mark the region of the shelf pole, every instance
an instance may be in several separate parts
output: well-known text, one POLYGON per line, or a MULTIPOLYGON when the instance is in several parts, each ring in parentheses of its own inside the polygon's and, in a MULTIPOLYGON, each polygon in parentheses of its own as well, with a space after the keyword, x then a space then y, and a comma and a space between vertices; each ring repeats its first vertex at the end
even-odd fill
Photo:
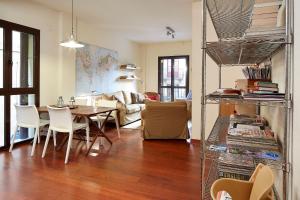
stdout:
MULTIPOLYGON (((219 81, 218 86, 221 90, 222 86, 222 66, 220 63, 219 68, 219 75, 218 79, 219 81)), ((219 115, 220 117, 221 108, 222 104, 219 104, 219 115)))
POLYGON ((203 27, 202 34, 202 78, 201 105, 201 134, 202 150, 201 155, 202 153, 202 157, 201 178, 202 184, 201 193, 201 199, 205 199, 205 181, 206 183, 205 176, 205 154, 206 150, 205 141, 205 131, 206 111, 206 9, 206 0, 202 0, 202 29, 203 27))
POLYGON ((293 80, 292 73, 292 65, 293 43, 292 39, 293 31, 292 29, 293 25, 293 0, 286 0, 286 35, 287 43, 285 47, 285 60, 286 64, 285 81, 285 99, 287 103, 285 110, 285 122, 284 126, 285 130, 284 130, 283 153, 283 199, 285 200, 292 199, 292 178, 289 167, 290 167, 290 158, 291 146, 292 146, 291 142, 292 132, 291 133, 292 127, 292 122, 293 118, 292 111, 292 97, 291 99, 292 91, 292 84, 293 80))

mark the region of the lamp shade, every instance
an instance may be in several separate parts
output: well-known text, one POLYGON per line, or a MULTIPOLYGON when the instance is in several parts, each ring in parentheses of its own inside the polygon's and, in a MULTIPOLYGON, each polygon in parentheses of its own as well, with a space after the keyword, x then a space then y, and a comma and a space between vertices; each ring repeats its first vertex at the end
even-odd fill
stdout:
POLYGON ((80 48, 84 47, 84 45, 75 40, 73 35, 71 35, 69 39, 61 42, 60 45, 61 46, 71 48, 80 48))

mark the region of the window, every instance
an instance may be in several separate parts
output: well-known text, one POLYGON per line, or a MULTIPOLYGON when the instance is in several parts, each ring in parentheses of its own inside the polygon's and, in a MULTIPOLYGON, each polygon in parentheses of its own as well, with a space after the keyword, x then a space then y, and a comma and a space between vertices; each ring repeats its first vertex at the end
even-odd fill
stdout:
MULTIPOLYGON (((39 66, 40 32, 39 30, 13 23, 2 20, 0 20, 0 147, 8 147, 10 144, 10 139, 16 126, 16 121, 15 104, 22 105, 39 105, 39 66)), ((23 142, 21 141, 32 139, 33 135, 33 130, 29 129, 20 129, 16 136, 17 142, 23 142)))
POLYGON ((163 101, 173 101, 176 99, 184 99, 188 93, 189 89, 189 56, 170 56, 168 57, 159 57, 158 60, 159 69, 158 80, 159 80, 158 87, 162 102, 163 101))

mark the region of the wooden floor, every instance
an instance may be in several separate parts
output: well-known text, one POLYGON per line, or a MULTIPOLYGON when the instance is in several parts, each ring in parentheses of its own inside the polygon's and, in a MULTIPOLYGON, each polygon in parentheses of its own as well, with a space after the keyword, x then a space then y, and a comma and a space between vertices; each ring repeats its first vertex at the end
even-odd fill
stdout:
MULTIPOLYGON (((43 143, 39 144, 33 157, 30 157, 31 144, 28 144, 16 146, 11 154, 6 151, 0 153, 0 199, 11 200, 45 200, 49 199, 54 200, 71 200, 99 199, 103 200, 126 199, 134 200, 153 199, 161 199, 172 200, 176 199, 185 200, 200 199, 200 186, 201 188, 200 167, 199 142, 190 145, 184 141, 142 141, 139 130, 127 129, 121 129, 121 139, 118 139, 115 129, 108 131, 108 135, 114 142, 110 149, 108 143, 104 143, 104 147, 99 150, 94 150, 92 155, 86 157, 84 153, 86 150, 81 148, 74 143, 70 156, 70 162, 66 166, 64 163, 65 149, 59 151, 55 151, 51 139, 45 159, 41 158, 43 143)), ((99 148, 98 143, 93 148, 99 148)))

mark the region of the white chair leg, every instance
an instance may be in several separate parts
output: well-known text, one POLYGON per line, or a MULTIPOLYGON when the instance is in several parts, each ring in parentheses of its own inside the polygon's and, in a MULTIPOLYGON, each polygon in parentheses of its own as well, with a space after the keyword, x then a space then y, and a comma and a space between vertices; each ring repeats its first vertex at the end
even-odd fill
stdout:
POLYGON ((120 131, 119 122, 117 117, 114 117, 115 119, 116 126, 118 134, 118 138, 120 138, 120 131))
POLYGON ((38 139, 38 145, 40 142, 40 130, 37 132, 38 136, 37 141, 38 139))
POLYGON ((34 154, 35 149, 36 145, 39 135, 39 127, 36 127, 35 133, 34 137, 33 144, 31 152, 31 156, 35 155, 34 154))
POLYGON ((58 132, 54 131, 53 132, 53 138, 54 146, 55 148, 57 144, 56 141, 56 133, 58 132))
POLYGON ((49 128, 48 131, 47 136, 43 150, 42 157, 43 158, 44 158, 46 151, 49 141, 51 135, 51 131, 49 128))
POLYGON ((69 163, 68 162, 69 155, 72 142, 73 134, 73 132, 70 132, 69 135, 69 137, 67 149, 65 159, 65 164, 69 163))
POLYGON ((18 130, 18 126, 16 126, 14 133, 12 138, 10 147, 9 152, 12 152, 13 147, 16 135, 18 130))

